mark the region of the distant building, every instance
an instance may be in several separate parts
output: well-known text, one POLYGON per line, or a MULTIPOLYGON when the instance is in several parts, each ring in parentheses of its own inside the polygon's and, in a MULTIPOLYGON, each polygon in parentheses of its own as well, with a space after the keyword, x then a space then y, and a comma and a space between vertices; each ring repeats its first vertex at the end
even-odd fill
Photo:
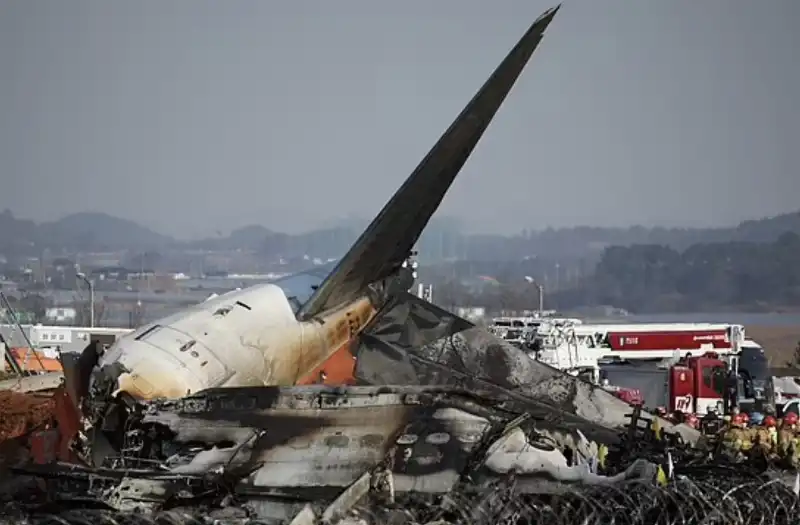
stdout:
POLYGON ((0 308, 0 319, 4 319, 4 322, 14 322, 14 319, 18 322, 22 324, 26 324, 33 323, 36 319, 34 313, 24 310, 18 309, 14 309, 15 318, 13 318, 8 313, 5 308, 0 308))
POLYGON ((74 307, 60 306, 55 307, 49 307, 45 309, 45 318, 48 323, 55 323, 59 324, 66 323, 71 323, 75 321, 77 317, 77 312, 74 307))
POLYGON ((130 271, 123 267, 114 266, 95 268, 90 274, 92 278, 99 280, 105 280, 126 281, 129 277, 130 271))
POLYGON ((475 306, 461 306, 455 308, 453 313, 454 313, 458 316, 470 321, 476 322, 482 319, 486 316, 486 311, 485 307, 475 306))

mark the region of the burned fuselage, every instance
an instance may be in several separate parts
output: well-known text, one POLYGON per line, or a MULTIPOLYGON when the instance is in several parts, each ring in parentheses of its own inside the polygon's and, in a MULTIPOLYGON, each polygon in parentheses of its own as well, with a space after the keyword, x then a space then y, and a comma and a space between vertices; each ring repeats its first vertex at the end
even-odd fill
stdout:
POLYGON ((531 481, 530 490, 541 491, 563 483, 611 483, 628 477, 626 473, 610 479, 590 471, 584 464, 598 455, 598 444, 589 442, 580 430, 567 430, 532 419, 516 401, 485 392, 467 392, 451 388, 367 386, 343 387, 305 386, 212 389, 176 400, 129 402, 124 423, 105 429, 119 445, 108 449, 98 460, 93 476, 108 472, 125 472, 126 478, 114 480, 114 500, 117 508, 179 506, 182 500, 196 500, 213 491, 212 507, 227 493, 247 501, 263 515, 290 515, 298 502, 330 501, 366 473, 390 478, 393 493, 448 493, 468 476, 471 483, 487 484, 514 471, 531 481), (290 507, 282 508, 280 502, 291 501, 290 507))

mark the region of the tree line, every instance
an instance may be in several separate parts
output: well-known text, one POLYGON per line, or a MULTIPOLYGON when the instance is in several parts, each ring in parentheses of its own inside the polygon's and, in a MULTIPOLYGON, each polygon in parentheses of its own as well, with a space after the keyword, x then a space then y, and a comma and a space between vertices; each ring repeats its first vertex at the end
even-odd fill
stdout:
POLYGON ((580 289, 577 299, 595 304, 610 304, 638 312, 659 311, 694 311, 732 308, 753 311, 800 307, 800 237, 795 233, 785 233, 772 243, 747 242, 705 243, 693 245, 682 252, 664 246, 648 245, 609 248, 603 254, 590 281, 580 289))
MULTIPOLYGON (((800 308, 800 236, 788 231, 772 242, 727 242, 694 244, 682 251, 665 245, 651 244, 606 247, 593 271, 572 286, 547 293, 547 307, 567 310, 579 307, 604 305, 622 308, 635 313, 680 312, 739 310, 744 311, 772 311, 800 308)), ((477 289, 452 280, 441 281, 436 285, 435 300, 443 306, 480 305, 492 310, 534 309, 538 301, 536 287, 527 286, 515 277, 513 281, 477 289)))

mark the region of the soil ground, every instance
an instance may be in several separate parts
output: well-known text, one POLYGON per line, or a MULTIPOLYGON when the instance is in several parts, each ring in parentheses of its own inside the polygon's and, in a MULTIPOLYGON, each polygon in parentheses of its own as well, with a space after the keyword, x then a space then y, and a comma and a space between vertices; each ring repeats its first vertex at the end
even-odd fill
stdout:
POLYGON ((51 420, 55 406, 52 398, 46 395, 42 396, 30 393, 26 394, 17 393, 2 389, 0 393, 0 443, 7 439, 11 439, 21 436, 51 420))
POLYGON ((794 352, 800 340, 800 325, 794 326, 766 326, 754 325, 745 327, 747 337, 756 341, 763 347, 770 361, 771 366, 776 367, 782 367, 793 360, 794 352))

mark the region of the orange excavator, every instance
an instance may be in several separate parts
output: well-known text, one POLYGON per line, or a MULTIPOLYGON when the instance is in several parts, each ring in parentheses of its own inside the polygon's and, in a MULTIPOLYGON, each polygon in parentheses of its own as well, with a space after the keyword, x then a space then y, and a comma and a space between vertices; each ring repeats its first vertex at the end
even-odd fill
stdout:
POLYGON ((72 450, 72 445, 80 430, 81 418, 77 405, 68 392, 63 372, 63 365, 59 359, 48 358, 33 350, 5 347, 6 378, 0 387, 0 473, 5 466, 21 462, 47 463, 54 461, 79 462, 72 450))
MULTIPOLYGON (((29 373, 62 372, 63 368, 60 360, 57 358, 48 357, 44 352, 34 349, 26 347, 13 347, 7 350, 10 355, 19 365, 23 370, 29 373)), ((6 372, 12 372, 8 358, 6 361, 6 372)))

